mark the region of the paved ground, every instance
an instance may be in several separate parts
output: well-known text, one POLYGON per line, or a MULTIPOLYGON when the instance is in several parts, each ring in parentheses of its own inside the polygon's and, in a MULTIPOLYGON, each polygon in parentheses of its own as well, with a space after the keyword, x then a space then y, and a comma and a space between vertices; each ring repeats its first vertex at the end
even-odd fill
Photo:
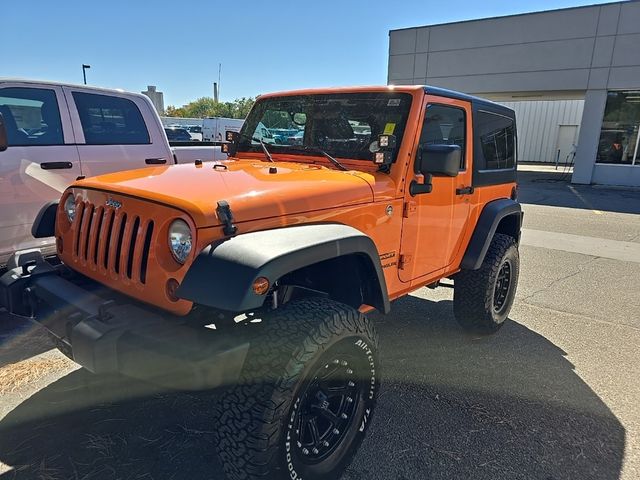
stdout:
MULTIPOLYGON (((571 186, 557 180, 557 174, 539 170, 522 174, 521 198, 525 206, 525 228, 521 250, 522 272, 516 304, 506 325, 496 336, 478 337, 464 334, 452 318, 450 289, 423 290, 394 303, 392 315, 374 317, 381 335, 384 378, 378 409, 362 449, 345 475, 346 480, 385 479, 640 479, 640 252, 640 191, 571 186)), ((118 378, 97 378, 76 367, 60 354, 49 350, 42 332, 0 315, 0 478, 90 479, 115 478, 221 478, 206 395, 159 391, 142 384, 118 378)))

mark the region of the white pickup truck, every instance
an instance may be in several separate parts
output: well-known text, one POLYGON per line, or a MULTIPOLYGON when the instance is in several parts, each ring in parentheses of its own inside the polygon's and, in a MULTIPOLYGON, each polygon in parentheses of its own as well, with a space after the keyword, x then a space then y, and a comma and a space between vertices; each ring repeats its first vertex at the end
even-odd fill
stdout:
POLYGON ((0 268, 14 251, 31 248, 42 248, 45 252, 53 247, 53 239, 34 239, 31 234, 31 227, 40 208, 50 201, 58 200, 62 191, 79 176, 87 177, 117 171, 153 166, 192 162, 196 160, 210 161, 227 158, 217 146, 195 146, 173 147, 169 144, 161 122, 150 100, 144 95, 123 91, 39 81, 4 79, 0 78, 0 109, 10 148, 0 153, 0 268))

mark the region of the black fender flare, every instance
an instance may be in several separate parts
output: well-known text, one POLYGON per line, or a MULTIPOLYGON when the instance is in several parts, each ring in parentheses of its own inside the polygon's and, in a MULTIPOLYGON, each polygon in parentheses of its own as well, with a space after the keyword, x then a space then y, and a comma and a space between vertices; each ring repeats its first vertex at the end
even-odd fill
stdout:
POLYGON ((252 287, 254 280, 259 277, 266 277, 271 284, 290 272, 331 259, 354 254, 363 257, 372 274, 369 280, 375 283, 365 303, 387 314, 390 306, 386 284, 377 249, 371 238, 355 228, 340 224, 311 224, 245 233, 208 246, 199 253, 190 267, 176 293, 178 297, 203 305, 234 312, 243 312, 257 309, 263 305, 266 296, 254 293, 252 287))
POLYGON ((55 236, 55 231, 56 217, 58 206, 58 201, 52 201, 44 205, 40 210, 32 226, 31 233, 34 238, 45 238, 55 236))
POLYGON ((476 270, 480 268, 484 260, 486 253, 495 234, 500 224, 505 218, 509 217, 513 220, 510 225, 508 231, 504 232, 513 236, 519 243, 523 214, 520 204, 516 201, 504 198, 488 202, 484 207, 480 215, 474 231, 461 262, 461 269, 470 270, 476 270))

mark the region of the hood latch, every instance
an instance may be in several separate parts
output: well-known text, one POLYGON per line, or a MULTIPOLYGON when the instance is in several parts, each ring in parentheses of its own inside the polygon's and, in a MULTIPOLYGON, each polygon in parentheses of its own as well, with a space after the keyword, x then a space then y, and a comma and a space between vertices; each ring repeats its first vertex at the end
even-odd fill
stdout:
POLYGON ((226 200, 221 200, 217 202, 217 207, 216 212, 219 219, 223 225, 223 233, 228 236, 235 234, 237 231, 237 227, 233 223, 233 215, 230 206, 226 200))

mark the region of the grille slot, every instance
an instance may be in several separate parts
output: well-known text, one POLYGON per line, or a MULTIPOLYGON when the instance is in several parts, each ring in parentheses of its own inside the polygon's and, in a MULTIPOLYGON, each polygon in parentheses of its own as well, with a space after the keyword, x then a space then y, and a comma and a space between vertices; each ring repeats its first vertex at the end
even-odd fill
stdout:
POLYGON ((108 206, 96 206, 90 202, 79 202, 72 232, 73 245, 72 252, 73 259, 95 271, 100 271, 102 275, 114 275, 131 281, 145 283, 147 275, 148 258, 151 251, 151 244, 154 227, 154 222, 150 220, 145 220, 138 215, 133 215, 118 211, 108 206))
POLYGON ((89 251, 89 243, 93 233, 92 228, 95 210, 93 205, 89 205, 86 209, 87 225, 84 232, 83 247, 82 255, 86 261, 88 259, 89 251))
POLYGON ((133 265, 135 248, 139 230, 140 224, 140 218, 136 217, 134 221, 131 233, 131 238, 129 244, 129 249, 128 253, 126 274, 129 279, 133 278, 132 277, 133 265))
POLYGON ((92 243, 92 260, 95 265, 98 265, 98 260, 99 246, 101 238, 101 229, 105 214, 103 207, 99 207, 96 211, 96 214, 95 214, 97 222, 95 225, 94 233, 92 243))
POLYGON ((140 270, 140 279, 141 283, 146 284, 147 265, 150 249, 153 234, 154 226, 154 221, 149 221, 146 232, 144 242, 142 254, 142 258, 140 270))
POLYGON ((120 273, 120 257, 121 257, 124 235, 126 226, 127 216, 125 213, 121 218, 119 232, 116 245, 116 249, 114 265, 115 271, 116 273, 120 273))
POLYGON ((76 227, 77 229, 74 241, 74 248, 73 250, 74 256, 78 256, 82 230, 82 225, 84 217, 85 207, 85 203, 79 203, 76 208, 76 216, 77 220, 76 227))
POLYGON ((110 241, 112 233, 114 223, 115 219, 115 211, 110 211, 109 213, 107 233, 101 240, 103 244, 104 256, 103 266, 106 270, 108 268, 108 264, 110 245, 110 241))

